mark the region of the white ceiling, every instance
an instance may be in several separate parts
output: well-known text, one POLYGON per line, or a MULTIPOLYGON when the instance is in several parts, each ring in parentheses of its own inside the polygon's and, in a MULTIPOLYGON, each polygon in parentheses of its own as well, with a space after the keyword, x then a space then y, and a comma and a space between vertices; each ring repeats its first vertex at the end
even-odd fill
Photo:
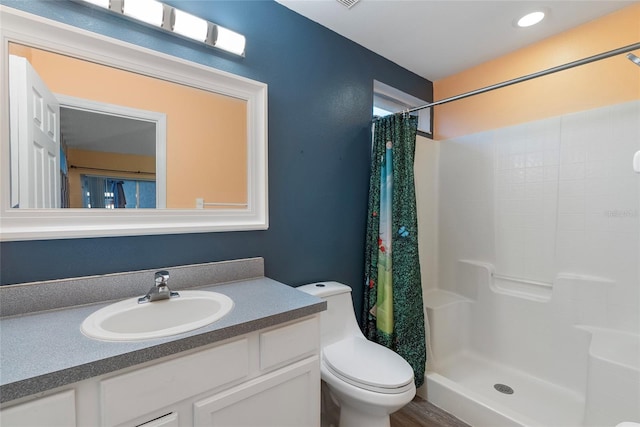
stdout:
POLYGON ((275 0, 283 5, 419 75, 432 81, 436 81, 607 14, 639 1, 589 0, 572 1, 558 0, 523 1, 447 0, 361 0, 349 10, 336 0, 275 0), (538 25, 527 28, 517 28, 513 22, 526 13, 545 8, 548 16, 538 25))
POLYGON ((155 156, 156 140, 155 123, 124 117, 70 108, 61 107, 60 122, 60 129, 68 147, 85 150, 151 156, 155 156))

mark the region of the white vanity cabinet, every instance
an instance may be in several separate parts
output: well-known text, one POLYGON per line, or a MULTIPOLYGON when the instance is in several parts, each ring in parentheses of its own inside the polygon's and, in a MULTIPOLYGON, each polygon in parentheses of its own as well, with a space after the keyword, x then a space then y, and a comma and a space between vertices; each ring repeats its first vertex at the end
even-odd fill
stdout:
POLYGON ((68 418, 59 425, 72 426, 97 425, 107 427, 143 425, 147 427, 190 426, 312 427, 320 424, 319 314, 243 335, 139 367, 133 367, 77 383, 60 392, 3 409, 0 415, 3 427, 18 425, 52 425, 47 417, 43 423, 19 424, 28 415, 29 407, 39 406, 40 402, 62 396, 66 396, 68 418), (77 401, 77 409, 69 405, 77 401), (82 399, 74 399, 74 392, 78 395, 82 399))

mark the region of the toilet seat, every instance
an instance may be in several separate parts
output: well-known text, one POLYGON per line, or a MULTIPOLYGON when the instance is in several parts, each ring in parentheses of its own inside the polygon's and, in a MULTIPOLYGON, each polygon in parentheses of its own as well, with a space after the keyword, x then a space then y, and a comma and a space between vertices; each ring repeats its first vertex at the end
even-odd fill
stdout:
POLYGON ((414 376, 411 366, 400 356, 389 349, 360 337, 354 337, 339 341, 323 348, 323 361, 330 372, 342 380, 354 386, 379 393, 392 394, 402 393, 412 388, 414 376))

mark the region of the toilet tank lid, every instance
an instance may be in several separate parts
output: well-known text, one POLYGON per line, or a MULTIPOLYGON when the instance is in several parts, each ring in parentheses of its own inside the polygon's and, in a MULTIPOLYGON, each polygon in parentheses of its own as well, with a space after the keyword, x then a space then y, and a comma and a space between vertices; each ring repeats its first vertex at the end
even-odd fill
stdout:
POLYGON ((327 282, 318 282, 300 286, 295 289, 297 289, 304 292, 315 296, 321 298, 344 293, 351 292, 351 287, 341 283, 333 281, 329 281, 327 282))

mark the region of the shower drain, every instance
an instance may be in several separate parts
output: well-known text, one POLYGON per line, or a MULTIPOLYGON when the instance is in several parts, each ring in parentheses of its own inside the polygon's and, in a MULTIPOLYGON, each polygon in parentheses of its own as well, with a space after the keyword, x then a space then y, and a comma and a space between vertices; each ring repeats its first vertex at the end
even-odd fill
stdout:
POLYGON ((505 394, 513 394, 514 392, 513 388, 507 385, 498 383, 499 384, 495 384, 494 387, 498 392, 505 394))

